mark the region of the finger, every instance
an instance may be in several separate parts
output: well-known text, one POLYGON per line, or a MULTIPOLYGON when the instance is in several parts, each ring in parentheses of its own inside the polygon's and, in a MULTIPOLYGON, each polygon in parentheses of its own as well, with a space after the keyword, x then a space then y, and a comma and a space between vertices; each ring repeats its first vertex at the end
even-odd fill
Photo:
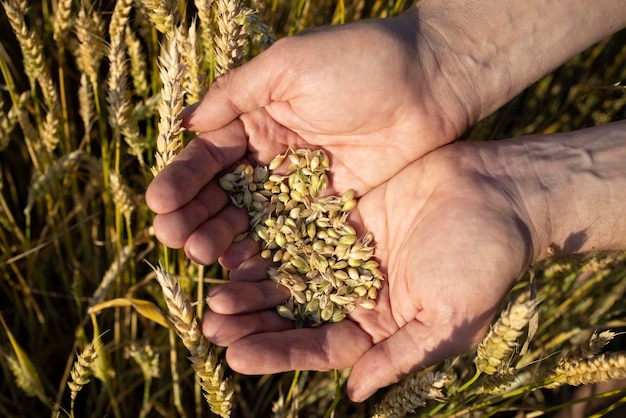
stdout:
POLYGON ((292 321, 280 317, 274 309, 249 314, 235 315, 221 315, 214 312, 207 312, 204 316, 202 324, 203 333, 209 341, 220 346, 228 346, 240 339, 249 335, 264 332, 274 332, 281 331, 293 328, 294 325, 292 321))
POLYGON ((277 83, 284 79, 282 75, 285 70, 284 61, 281 59, 284 41, 278 41, 273 46, 245 64, 226 73, 216 79, 201 101, 185 109, 183 116, 183 125, 189 130, 197 132, 204 132, 218 129, 234 120, 244 113, 249 112, 267 105, 274 99, 272 95, 277 91, 277 83))
POLYGON ((235 269, 231 270, 229 278, 233 281, 258 281, 268 279, 268 269, 275 264, 271 260, 263 259, 259 254, 247 259, 237 266, 235 269))
POLYGON ((360 357, 355 364, 347 383, 347 395, 355 402, 363 402, 381 388, 397 382, 408 375, 461 352, 468 348, 462 348, 450 338, 451 332, 444 336, 439 332, 428 327, 416 320, 412 320, 389 338, 375 345, 360 357))
POLYGON ((156 216, 153 223, 155 230, 155 234, 158 240, 170 248, 181 248, 192 232, 198 228, 201 224, 214 216, 228 204, 228 197, 216 182, 212 181, 201 190, 191 201, 181 208, 176 211, 156 216))
POLYGON ((208 265, 216 261, 219 256, 230 246, 235 236, 247 230, 248 224, 248 218, 246 210, 229 205, 227 206, 214 217, 207 220, 196 228, 186 240, 184 246, 185 254, 192 260, 200 264, 208 265))
POLYGON ((271 332, 251 335, 238 340, 231 344, 226 353, 227 362, 232 369, 243 374, 271 374, 294 370, 315 370, 324 371, 351 367, 358 358, 371 347, 371 342, 368 336, 352 322, 347 320, 337 323, 324 325, 318 328, 295 329, 279 332, 271 332))
POLYGON ((214 312, 225 315, 232 315, 266 310, 274 307, 282 303, 288 299, 290 294, 287 288, 271 281, 267 280, 259 282, 228 282, 215 287, 211 290, 207 299, 209 308, 214 312))
POLYGON ((146 201, 151 210, 158 214, 168 213, 180 208, 193 199, 197 194, 218 172, 231 165, 245 154, 247 144, 247 140, 241 121, 234 121, 224 128, 214 132, 203 134, 193 139, 153 180, 146 191, 146 201))
POLYGON ((231 270, 236 268, 247 259, 259 253, 260 251, 260 244, 248 236, 242 240, 234 243, 227 249, 225 253, 220 256, 219 261, 224 268, 231 270))

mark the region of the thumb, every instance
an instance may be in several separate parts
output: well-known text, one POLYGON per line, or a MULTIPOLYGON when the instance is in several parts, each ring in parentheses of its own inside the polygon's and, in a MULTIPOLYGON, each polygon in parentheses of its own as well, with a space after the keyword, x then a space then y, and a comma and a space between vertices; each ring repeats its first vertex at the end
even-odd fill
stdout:
POLYGON ((283 43, 279 41, 273 46, 242 66, 233 69, 215 79, 209 90, 200 101, 186 108, 183 114, 183 126, 188 130, 195 132, 204 132, 216 130, 223 127, 241 115, 266 106, 272 101, 284 68, 289 66, 289 62, 278 57, 283 56, 281 44, 283 43))

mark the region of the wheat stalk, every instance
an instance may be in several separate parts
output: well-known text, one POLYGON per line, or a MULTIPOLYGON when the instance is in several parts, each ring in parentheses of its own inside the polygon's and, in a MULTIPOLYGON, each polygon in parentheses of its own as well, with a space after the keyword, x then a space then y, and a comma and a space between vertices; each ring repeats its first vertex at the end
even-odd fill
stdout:
POLYGON ((195 316, 194 311, 188 299, 181 289, 177 280, 160 266, 156 267, 152 266, 156 274, 156 279, 161 287, 169 312, 169 317, 177 333, 190 354, 189 359, 204 392, 206 400, 213 412, 223 417, 228 417, 232 408, 232 401, 234 390, 229 379, 223 380, 223 367, 217 360, 209 342, 202 334, 199 319, 195 316))

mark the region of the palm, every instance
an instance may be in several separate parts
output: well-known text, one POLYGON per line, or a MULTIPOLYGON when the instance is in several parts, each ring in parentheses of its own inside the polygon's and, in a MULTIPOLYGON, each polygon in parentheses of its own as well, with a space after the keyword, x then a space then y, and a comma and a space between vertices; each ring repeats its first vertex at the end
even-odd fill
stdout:
MULTIPOLYGON (((314 329, 293 329, 293 325, 277 318, 271 319, 267 310, 286 296, 264 281, 243 283, 238 280, 215 290, 210 305, 214 311, 205 319, 205 330, 210 339, 230 347, 227 355, 231 367, 246 373, 270 373, 293 369, 323 369, 353 367, 352 394, 356 399, 419 368, 470 348, 482 336, 500 301, 529 260, 528 245, 523 227, 509 200, 497 189, 478 181, 477 166, 464 145, 458 144, 437 151, 416 162, 389 181, 362 197, 352 220, 376 236, 377 254, 388 277, 374 311, 358 309, 350 316, 351 320, 314 329), (259 288, 265 288, 266 297, 242 299, 242 293, 256 294, 259 288), (250 326, 252 317, 265 317, 255 326, 250 326), (361 385, 362 389, 355 389, 354 384, 361 385)), ((248 259, 246 271, 251 274, 248 259)))
POLYGON ((244 66, 218 79, 196 111, 186 118, 188 129, 199 132, 210 131, 237 117, 243 122, 249 142, 248 148, 251 158, 265 164, 288 146, 324 148, 333 158, 334 185, 338 190, 351 188, 362 194, 386 180, 411 162, 440 145, 452 141, 460 132, 451 108, 444 111, 432 96, 435 83, 429 79, 421 64, 424 59, 416 56, 416 40, 402 33, 403 22, 410 23, 414 17, 406 16, 394 19, 374 20, 346 26, 320 29, 282 40, 244 66), (376 161, 376 170, 359 170, 376 161))

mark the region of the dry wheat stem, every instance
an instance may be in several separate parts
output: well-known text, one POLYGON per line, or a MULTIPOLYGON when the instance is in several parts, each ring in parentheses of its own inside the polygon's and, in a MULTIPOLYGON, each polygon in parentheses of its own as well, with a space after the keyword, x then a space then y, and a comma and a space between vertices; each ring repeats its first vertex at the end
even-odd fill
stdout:
POLYGON ((205 397, 212 411, 223 417, 230 416, 234 392, 230 379, 224 379, 222 365, 218 362, 209 342, 202 334, 199 319, 195 316, 195 312, 186 296, 182 291, 177 280, 160 266, 154 267, 157 281, 161 287, 169 312, 169 317, 177 333, 190 354, 189 359, 204 392, 205 397))

